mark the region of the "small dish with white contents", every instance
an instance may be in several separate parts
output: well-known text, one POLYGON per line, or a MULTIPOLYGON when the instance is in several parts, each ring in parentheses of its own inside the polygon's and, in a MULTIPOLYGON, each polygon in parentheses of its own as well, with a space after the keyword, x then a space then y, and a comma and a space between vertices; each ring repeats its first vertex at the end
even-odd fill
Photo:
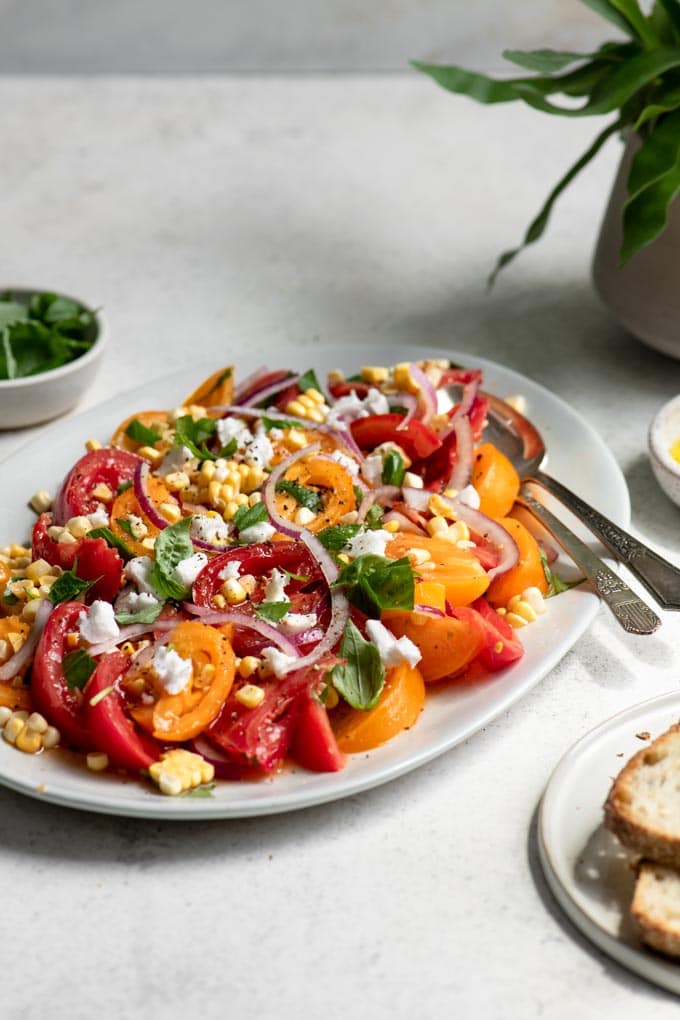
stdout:
POLYGON ((649 430, 648 443, 653 472, 660 486, 673 502, 680 507, 680 394, 660 408, 653 420, 649 430))

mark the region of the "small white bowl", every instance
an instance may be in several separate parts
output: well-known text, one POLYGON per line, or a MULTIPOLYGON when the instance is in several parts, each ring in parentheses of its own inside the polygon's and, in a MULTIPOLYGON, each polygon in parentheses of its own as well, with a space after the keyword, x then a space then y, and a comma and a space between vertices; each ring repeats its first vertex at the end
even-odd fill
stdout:
POLYGON ((670 452, 671 447, 680 437, 680 394, 661 407, 651 424, 648 439, 651 463, 655 477, 664 491, 675 504, 680 506, 680 463, 673 458, 670 452))
MULTIPOLYGON (((15 429, 44 422, 63 414, 74 406, 93 380, 105 349, 107 338, 104 323, 100 313, 92 310, 79 299, 74 298, 93 315, 92 334, 94 341, 89 350, 79 357, 58 368, 17 379, 9 380, 0 379, 0 429, 15 429)), ((34 289, 5 287, 2 292, 10 291, 20 301, 24 300, 46 288, 34 289)))

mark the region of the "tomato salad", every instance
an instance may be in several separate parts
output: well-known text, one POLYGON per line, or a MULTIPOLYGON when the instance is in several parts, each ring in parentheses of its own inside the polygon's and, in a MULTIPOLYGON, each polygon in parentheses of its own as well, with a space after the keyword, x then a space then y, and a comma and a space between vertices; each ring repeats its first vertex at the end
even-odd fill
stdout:
POLYGON ((482 437, 487 411, 481 372, 428 360, 389 367, 366 366, 352 379, 334 371, 323 389, 313 372, 257 371, 236 385, 232 369, 217 371, 174 410, 144 410, 121 423, 106 447, 91 439, 54 498, 40 490, 30 502, 37 515, 29 548, 11 544, 0 553, 0 720, 5 740, 27 754, 64 746, 84 753, 89 768, 134 772, 171 796, 205 788, 214 778, 235 780, 272 774, 286 759, 315 771, 339 771, 350 755, 377 747, 416 723, 429 688, 473 675, 480 683, 523 656, 518 629, 542 614, 550 580, 544 557, 515 502, 520 481, 508 459, 482 437))

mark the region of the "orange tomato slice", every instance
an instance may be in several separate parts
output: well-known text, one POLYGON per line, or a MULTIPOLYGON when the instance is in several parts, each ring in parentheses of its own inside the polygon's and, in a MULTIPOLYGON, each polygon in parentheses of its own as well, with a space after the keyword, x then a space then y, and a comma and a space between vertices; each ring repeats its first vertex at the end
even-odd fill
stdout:
POLYGON ((536 586, 544 595, 549 590, 538 545, 535 538, 520 521, 512 517, 506 517, 498 522, 506 529, 517 544, 519 551, 519 562, 505 573, 493 580, 487 592, 487 600, 495 607, 504 607, 513 596, 520 594, 528 587, 536 586))
POLYGON ((233 398, 233 366, 227 366, 218 370, 203 381, 183 402, 183 406, 198 405, 204 407, 223 405, 231 405, 233 398))
MULTIPOLYGON (((14 616, 9 616, 0 619, 0 640, 7 643, 7 653, 0 658, 0 666, 8 661, 14 654, 14 649, 10 637, 20 637, 22 645, 30 633, 30 625, 14 616)), ((12 692, 8 697, 10 701, 17 698, 17 690, 12 683, 0 686, 6 687, 12 692)), ((26 664, 19 672, 16 679, 21 680, 27 670, 30 663, 26 664)), ((0 705, 6 705, 13 708, 7 701, 0 700, 0 705)), ((15 707, 24 707, 18 705, 15 707)))
MULTIPOLYGON (((356 500, 352 477, 349 471, 336 461, 318 458, 296 462, 285 474, 286 480, 298 482, 304 486, 316 488, 323 501, 323 508, 307 526, 309 530, 315 533, 330 525, 334 524, 347 513, 356 509, 356 500)), ((280 514, 290 520, 294 517, 299 505, 292 495, 279 492, 276 496, 277 507, 280 514)))
MULTIPOLYGON (((136 452, 140 447, 149 444, 139 443, 126 434, 126 430, 135 419, 148 428, 152 428, 155 425, 164 428, 168 423, 168 411, 147 410, 131 415, 117 427, 110 440, 108 445, 131 452, 136 452)), ((156 447, 159 441, 151 445, 156 447)))
POLYGON ((485 633, 482 624, 471 626, 469 622, 446 616, 440 616, 418 611, 386 610, 381 615, 381 621, 399 638, 405 635, 419 648, 422 658, 418 666, 426 684, 460 673, 476 656, 484 645, 485 633))
POLYGON ((480 444, 475 451, 471 481, 480 496, 480 511, 493 518, 504 517, 510 512, 517 497, 520 484, 519 476, 508 458, 491 443, 480 444))
POLYGON ((390 740, 403 730, 414 725, 422 709, 425 698, 425 686, 419 669, 411 667, 405 662, 387 671, 384 688, 375 707, 367 711, 352 709, 345 711, 340 709, 332 723, 338 746, 344 753, 356 753, 369 750, 390 740))
POLYGON ((231 689, 235 674, 235 658, 230 639, 231 631, 226 628, 218 629, 196 621, 184 621, 170 631, 169 642, 180 657, 192 661, 192 677, 186 688, 178 694, 161 693, 154 705, 134 708, 130 712, 140 726, 150 731, 161 741, 181 742, 194 738, 217 717, 231 689))
POLYGON ((445 539, 402 533, 396 535, 393 540, 387 543, 385 552, 386 556, 396 559, 406 556, 413 550, 427 551, 431 557, 422 563, 415 556, 411 561, 418 580, 422 582, 435 582, 444 586, 446 599, 454 606, 468 605, 485 592, 489 585, 489 580, 486 572, 472 552, 468 549, 461 549, 456 544, 445 539))
MULTIPOLYGON (((113 532, 127 547, 136 556, 149 555, 149 549, 142 544, 142 540, 134 538, 119 522, 128 518, 130 514, 139 517, 148 529, 144 538, 156 538, 160 533, 160 529, 143 513, 133 487, 130 487, 116 497, 111 509, 111 520, 110 527, 113 532)), ((149 475, 147 482, 148 493, 151 500, 157 508, 159 513, 164 516, 163 512, 160 508, 163 503, 176 503, 176 501, 163 481, 155 476, 149 475)))

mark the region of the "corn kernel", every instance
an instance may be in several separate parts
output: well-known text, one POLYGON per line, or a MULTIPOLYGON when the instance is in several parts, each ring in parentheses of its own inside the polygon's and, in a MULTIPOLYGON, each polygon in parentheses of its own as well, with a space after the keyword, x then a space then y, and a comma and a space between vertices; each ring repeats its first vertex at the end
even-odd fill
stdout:
POLYGON ((108 767, 109 763, 108 756, 103 752, 91 752, 86 755, 86 763, 88 768, 92 771, 102 771, 108 767))
POLYGON ((91 438, 85 442, 85 447, 87 451, 91 452, 102 449, 102 444, 97 439, 91 438))
POLYGON ((337 555, 337 559, 344 564, 349 564, 350 560, 350 557, 346 554, 342 553, 338 553, 337 555))
POLYGON ((30 556, 31 550, 28 548, 16 543, 12 543, 8 548, 8 554, 12 559, 30 556))
POLYGON ((384 522, 383 529, 393 534, 399 531, 399 523, 395 520, 384 522))
POLYGON ((251 656, 246 656, 241 659, 238 668, 238 673, 242 678, 247 679, 257 672, 260 665, 260 660, 258 657, 250 655, 251 656))
POLYGON ((303 449, 308 443, 306 435, 304 431, 300 429, 290 429, 287 434, 285 440, 286 446, 292 451, 303 449))
POLYGON ((410 366, 408 362, 398 363, 394 368, 393 377, 395 386, 400 390, 416 394, 419 392, 419 386, 413 379, 410 372, 410 366))
POLYGON ((522 592, 522 599, 529 604, 537 615, 542 615, 546 610, 545 599, 539 588, 534 586, 530 586, 522 592))
POLYGON ((450 504, 439 495, 435 494, 430 497, 428 504, 428 509, 434 514, 452 520, 456 520, 456 512, 450 504))
POLYGON ((255 491, 248 496, 248 505, 252 506, 262 501, 262 496, 261 492, 255 491))
POLYGON ((21 648, 25 644, 26 638, 23 633, 9 632, 7 635, 7 640, 12 647, 14 653, 16 654, 21 648))
POLYGON ((137 453, 152 464, 155 465, 159 464, 164 455, 162 451, 157 450, 153 447, 149 446, 142 446, 137 451, 137 453))
POLYGON ((52 498, 50 494, 47 490, 38 490, 32 497, 29 503, 30 507, 38 514, 44 513, 50 509, 52 505, 52 498))
POLYGON ((223 609, 226 607, 226 599, 222 594, 218 593, 213 596, 213 602, 218 608, 223 609))
POLYGON ((49 563, 43 559, 39 559, 32 562, 26 569, 26 576, 32 580, 39 580, 41 576, 49 573, 51 568, 49 563))
POLYGON ((327 374, 328 385, 331 386, 335 384, 343 382, 345 378, 344 374, 341 370, 333 369, 335 370, 330 370, 327 374))
POLYGON ((96 499, 104 503, 109 503, 113 501, 114 495, 110 487, 105 483, 98 483, 92 490, 92 496, 96 499))
POLYGON ((300 417, 305 417, 305 406, 297 400, 291 400, 286 406, 286 413, 300 417))
POLYGON ((257 585, 257 580, 254 575, 248 574, 244 574, 239 579, 242 586, 248 595, 252 595, 257 585))
POLYGON ((92 528, 92 524, 86 516, 82 515, 70 518, 65 525, 71 535, 77 539, 85 536, 92 528))
POLYGON ((521 628, 527 625, 527 621, 516 613, 510 611, 506 614, 505 618, 509 625, 515 629, 521 628))
POLYGON ((25 727, 25 721, 15 713, 13 713, 3 728, 3 737, 5 741, 11 744, 15 744, 18 737, 25 727))
POLYGON ((229 578, 223 583, 221 591, 229 605, 235 605, 245 601, 247 594, 240 582, 234 578, 229 578))
POLYGON ((199 474, 200 477, 203 482, 209 482, 214 478, 216 471, 216 466, 215 462, 206 460, 202 463, 199 474))
POLYGON ((326 419, 326 413, 319 408, 313 408, 306 411, 306 417, 310 420, 317 423, 323 423, 326 419))
POLYGON ((14 742, 16 747, 24 753, 33 754, 37 753, 42 747, 42 738, 40 733, 34 731, 26 724, 18 734, 14 742))
POLYGON ((176 503, 168 502, 163 502, 159 504, 159 510, 164 518, 172 523, 179 521, 182 516, 180 507, 176 503))
POLYGON ((44 734, 48 728, 47 720, 39 712, 32 712, 27 719, 26 724, 33 731, 40 734, 44 734))
POLYGON ((41 599, 36 599, 26 603, 22 608, 20 617, 23 622, 32 623, 36 616, 41 604, 41 599))
POLYGON ((224 506, 223 518, 226 522, 232 520, 235 515, 238 511, 240 504, 235 500, 231 500, 224 506))
POLYGON ((505 617, 507 613, 507 609, 503 607, 497 607, 496 610, 497 614, 502 617, 505 617))
POLYGON ((176 796, 188 790, 212 781, 214 777, 214 767, 199 755, 184 749, 180 748, 163 753, 160 761, 152 763, 149 770, 150 776, 157 784, 161 792, 167 795, 176 796))
POLYGON ((155 537, 148 536, 143 539, 140 544, 146 549, 150 551, 154 550, 156 541, 155 537))
POLYGON ((306 392, 297 397, 297 401, 306 409, 310 409, 315 406, 315 402, 310 398, 306 392))
POLYGON ((441 537, 448 533, 448 525, 445 519, 439 516, 436 516, 426 522, 426 529, 431 537, 441 537))
POLYGON ((361 369, 361 378, 363 382, 373 385, 379 385, 387 381, 389 374, 387 368, 380 366, 363 366, 361 369))
POLYGON ((431 560, 431 552, 427 549, 422 549, 413 547, 408 552, 408 558, 415 566, 419 566, 431 560))
POLYGON ((306 395, 313 403, 317 405, 321 405, 325 404, 325 398, 323 394, 317 389, 312 387, 306 390, 306 395))
POLYGON ((0 728, 4 727, 4 726, 9 720, 13 714, 11 709, 7 706, 0 706, 0 728))
POLYGON ((235 695, 236 700, 246 708, 254 708, 261 704, 265 697, 265 693, 262 687, 252 684, 246 684, 237 691, 235 695))
POLYGON ((296 511, 294 517, 294 523, 299 526, 304 527, 316 519, 316 514, 307 507, 301 506, 296 511))
POLYGON ((51 749, 57 746, 60 741, 60 731, 55 727, 50 725, 42 736, 42 744, 44 749, 51 749))
POLYGON ((78 632, 70 632, 66 634, 65 643, 67 648, 71 650, 75 649, 79 646, 80 640, 80 636, 78 632))

